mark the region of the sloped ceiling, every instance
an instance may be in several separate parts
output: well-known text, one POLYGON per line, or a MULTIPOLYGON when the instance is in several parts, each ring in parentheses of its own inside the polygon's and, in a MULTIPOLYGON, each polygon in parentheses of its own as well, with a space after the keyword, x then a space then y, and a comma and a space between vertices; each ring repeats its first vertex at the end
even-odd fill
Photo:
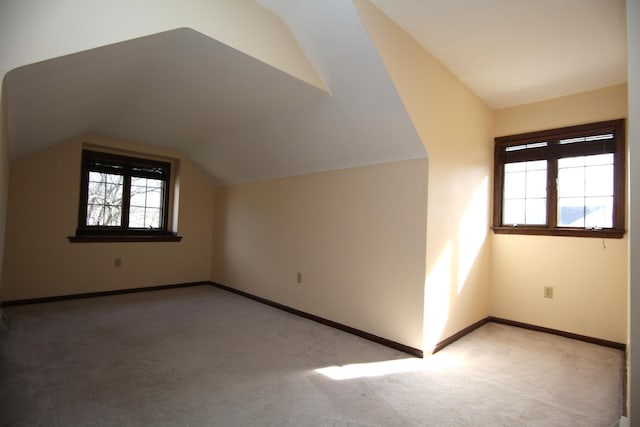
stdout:
MULTIPOLYGON (((37 0, 0 4, 0 47, 23 61, 31 57, 45 60, 9 69, 0 55, 0 71, 10 71, 5 75, 10 153, 13 159, 81 133, 91 132, 178 149, 202 166, 217 183, 234 183, 426 156, 423 147, 351 1, 343 0, 257 0, 258 5, 250 0, 195 2, 164 0, 160 5, 146 0, 133 1, 116 0, 108 6, 95 0, 74 4, 69 0, 47 3, 46 14, 37 0), (281 46, 299 49, 297 65, 289 67, 281 46), (276 39, 262 37, 265 29, 279 26, 276 39), (156 31, 184 22, 195 27, 156 31), (234 13, 233 26, 224 21, 228 13, 234 13), (18 17, 11 14, 7 4, 22 12, 18 17), (62 28, 73 28, 72 33, 60 37, 62 28), (141 28, 156 33, 140 37, 141 28), (227 45, 218 39, 219 35, 233 41, 227 45), (305 68, 305 54, 314 69, 305 68), (154 14, 145 13, 151 5, 157 10, 154 14), (294 37, 293 45, 280 41, 294 37), (65 54, 51 58, 45 52, 65 54), (48 25, 49 14, 56 19, 48 25), (98 18, 110 13, 108 20, 98 18)), ((623 0, 541 0, 535 3, 506 0, 450 0, 372 0, 378 6, 401 25, 495 109, 626 82, 626 54, 623 0)))
POLYGON ((445 0, 370 0, 409 33, 490 106, 496 109, 548 99, 623 83, 627 81, 626 17, 624 0, 445 0))
POLYGON ((321 7, 308 8, 302 13, 309 20, 319 9, 343 13, 343 19, 332 26, 332 31, 319 34, 312 46, 323 60, 332 57, 319 72, 331 93, 324 91, 192 29, 178 29, 93 49, 17 68, 6 74, 10 151, 14 158, 81 133, 94 132, 124 139, 176 148, 202 166, 217 183, 235 183, 421 157, 426 153, 350 1, 332 1, 321 7))

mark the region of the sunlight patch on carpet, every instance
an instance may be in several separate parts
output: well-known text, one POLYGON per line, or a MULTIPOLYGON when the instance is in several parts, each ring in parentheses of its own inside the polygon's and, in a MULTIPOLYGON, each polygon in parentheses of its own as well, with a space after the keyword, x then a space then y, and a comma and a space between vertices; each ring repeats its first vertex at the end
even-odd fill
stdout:
POLYGON ((333 366, 317 369, 314 371, 332 379, 339 381, 360 378, 371 377, 375 377, 427 370, 444 370, 464 365, 464 360, 459 357, 449 356, 442 354, 437 354, 424 359, 414 358, 399 359, 377 362, 343 365, 345 366, 333 366))

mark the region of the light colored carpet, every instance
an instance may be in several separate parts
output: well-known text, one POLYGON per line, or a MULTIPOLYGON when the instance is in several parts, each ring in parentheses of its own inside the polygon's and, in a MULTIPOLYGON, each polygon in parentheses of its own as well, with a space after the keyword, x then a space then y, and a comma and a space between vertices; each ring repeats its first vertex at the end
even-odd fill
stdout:
POLYGON ((489 323, 424 361, 212 287, 197 287, 6 308, 10 318, 10 330, 0 333, 0 426, 529 426, 613 426, 621 415, 623 358, 621 351, 503 325, 489 323))

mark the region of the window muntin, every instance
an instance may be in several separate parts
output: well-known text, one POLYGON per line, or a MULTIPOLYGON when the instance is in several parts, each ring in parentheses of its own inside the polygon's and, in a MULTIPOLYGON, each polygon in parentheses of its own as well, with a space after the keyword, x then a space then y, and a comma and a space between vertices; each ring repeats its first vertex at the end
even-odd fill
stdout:
POLYGON ((624 159, 624 119, 506 137, 496 138, 494 190, 494 231, 501 233, 542 234, 611 237, 621 237, 624 233, 624 159))
POLYGON ((82 159, 81 195, 78 227, 76 235, 138 235, 163 235, 170 234, 168 228, 168 217, 170 170, 170 163, 147 159, 137 158, 106 153, 84 150, 82 159))

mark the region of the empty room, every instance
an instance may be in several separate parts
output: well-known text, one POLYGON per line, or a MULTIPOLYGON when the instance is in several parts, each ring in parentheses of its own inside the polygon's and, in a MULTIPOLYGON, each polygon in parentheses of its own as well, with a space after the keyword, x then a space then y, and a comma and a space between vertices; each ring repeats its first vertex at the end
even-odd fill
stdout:
POLYGON ((640 148, 640 4, 637 0, 447 1, 348 0, 74 1, 5 0, 0 3, 0 340, 0 425, 15 426, 528 426, 640 426, 640 314, 639 215, 635 214, 640 148))

